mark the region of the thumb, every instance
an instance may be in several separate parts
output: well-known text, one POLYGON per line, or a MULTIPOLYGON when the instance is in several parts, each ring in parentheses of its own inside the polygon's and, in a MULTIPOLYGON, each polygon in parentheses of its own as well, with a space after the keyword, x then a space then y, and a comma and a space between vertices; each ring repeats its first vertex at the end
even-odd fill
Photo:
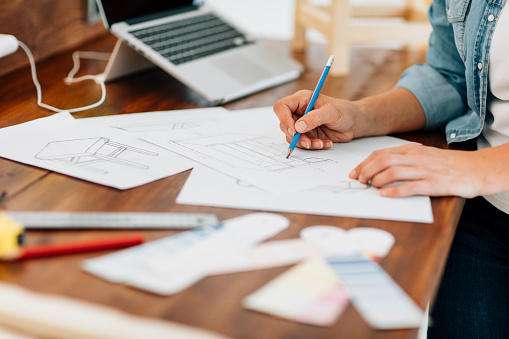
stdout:
POLYGON ((307 114, 302 117, 295 122, 295 128, 297 132, 301 133, 305 133, 318 127, 322 125, 327 122, 328 115, 326 110, 322 109, 315 109, 317 110, 312 110, 307 114))

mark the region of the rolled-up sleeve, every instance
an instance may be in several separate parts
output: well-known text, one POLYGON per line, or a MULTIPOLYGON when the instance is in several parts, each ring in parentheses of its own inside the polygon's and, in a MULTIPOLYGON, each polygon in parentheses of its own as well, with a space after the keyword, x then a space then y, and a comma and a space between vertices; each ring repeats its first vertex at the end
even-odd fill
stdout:
POLYGON ((453 29, 446 17, 445 0, 435 0, 430 7, 429 14, 429 19, 433 28, 427 54, 427 63, 410 67, 402 75, 396 87, 406 88, 416 96, 426 114, 426 129, 434 129, 442 127, 449 121, 462 115, 468 109, 465 76, 465 66, 459 54, 455 44, 453 29))

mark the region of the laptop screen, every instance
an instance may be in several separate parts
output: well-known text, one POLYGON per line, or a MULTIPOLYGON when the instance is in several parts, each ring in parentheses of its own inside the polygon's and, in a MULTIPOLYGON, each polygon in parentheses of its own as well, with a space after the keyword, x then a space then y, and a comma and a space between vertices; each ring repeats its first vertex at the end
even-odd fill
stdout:
POLYGON ((145 17, 150 17, 157 18, 165 15, 171 12, 186 8, 190 8, 193 6, 198 6, 202 4, 204 0, 97 0, 97 2, 102 11, 108 26, 110 26, 117 22, 130 21, 137 21, 138 18, 145 17))

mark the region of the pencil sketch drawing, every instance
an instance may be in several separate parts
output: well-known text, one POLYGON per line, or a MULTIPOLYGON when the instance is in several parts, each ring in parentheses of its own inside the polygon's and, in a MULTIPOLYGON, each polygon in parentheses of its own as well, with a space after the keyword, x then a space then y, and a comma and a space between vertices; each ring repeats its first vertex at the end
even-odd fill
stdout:
POLYGON ((210 159, 227 165, 234 168, 243 168, 267 171, 280 171, 300 168, 306 166, 320 165, 328 163, 335 163, 332 159, 313 157, 292 156, 289 160, 285 158, 279 145, 274 145, 267 141, 267 138, 262 136, 231 133, 213 136, 202 136, 181 140, 174 140, 173 143, 199 154, 200 157, 206 157, 210 159))
POLYGON ((108 171, 93 165, 99 163, 113 163, 143 170, 149 168, 149 166, 121 158, 119 157, 125 152, 133 152, 149 156, 158 156, 159 154, 154 152, 115 142, 105 137, 90 138, 69 140, 53 141, 48 143, 40 152, 35 155, 36 159, 52 161, 74 166, 89 171, 108 175, 108 171))
POLYGON ((114 128, 119 129, 130 132, 159 132, 181 130, 199 127, 205 123, 215 122, 215 119, 179 118, 175 117, 170 120, 165 120, 145 121, 142 123, 115 124, 114 126, 109 126, 114 128))

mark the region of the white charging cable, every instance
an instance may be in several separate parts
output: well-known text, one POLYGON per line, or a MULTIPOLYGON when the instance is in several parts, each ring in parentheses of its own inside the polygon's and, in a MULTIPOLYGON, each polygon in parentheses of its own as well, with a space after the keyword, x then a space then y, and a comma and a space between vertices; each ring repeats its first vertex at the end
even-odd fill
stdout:
POLYGON ((106 60, 110 57, 110 53, 91 52, 75 51, 72 56, 74 65, 73 67, 64 81, 68 85, 86 80, 92 80, 97 84, 101 86, 102 95, 99 101, 93 104, 82 107, 70 109, 61 109, 42 103, 42 92, 40 84, 37 77, 35 60, 28 46, 22 42, 18 40, 18 44, 26 53, 30 63, 32 77, 37 93, 37 105, 46 109, 57 112, 66 111, 71 113, 91 109, 99 106, 105 101, 106 95, 106 91, 104 79, 100 74, 96 75, 87 75, 76 78, 74 78, 80 68, 80 58, 102 60, 106 60))

